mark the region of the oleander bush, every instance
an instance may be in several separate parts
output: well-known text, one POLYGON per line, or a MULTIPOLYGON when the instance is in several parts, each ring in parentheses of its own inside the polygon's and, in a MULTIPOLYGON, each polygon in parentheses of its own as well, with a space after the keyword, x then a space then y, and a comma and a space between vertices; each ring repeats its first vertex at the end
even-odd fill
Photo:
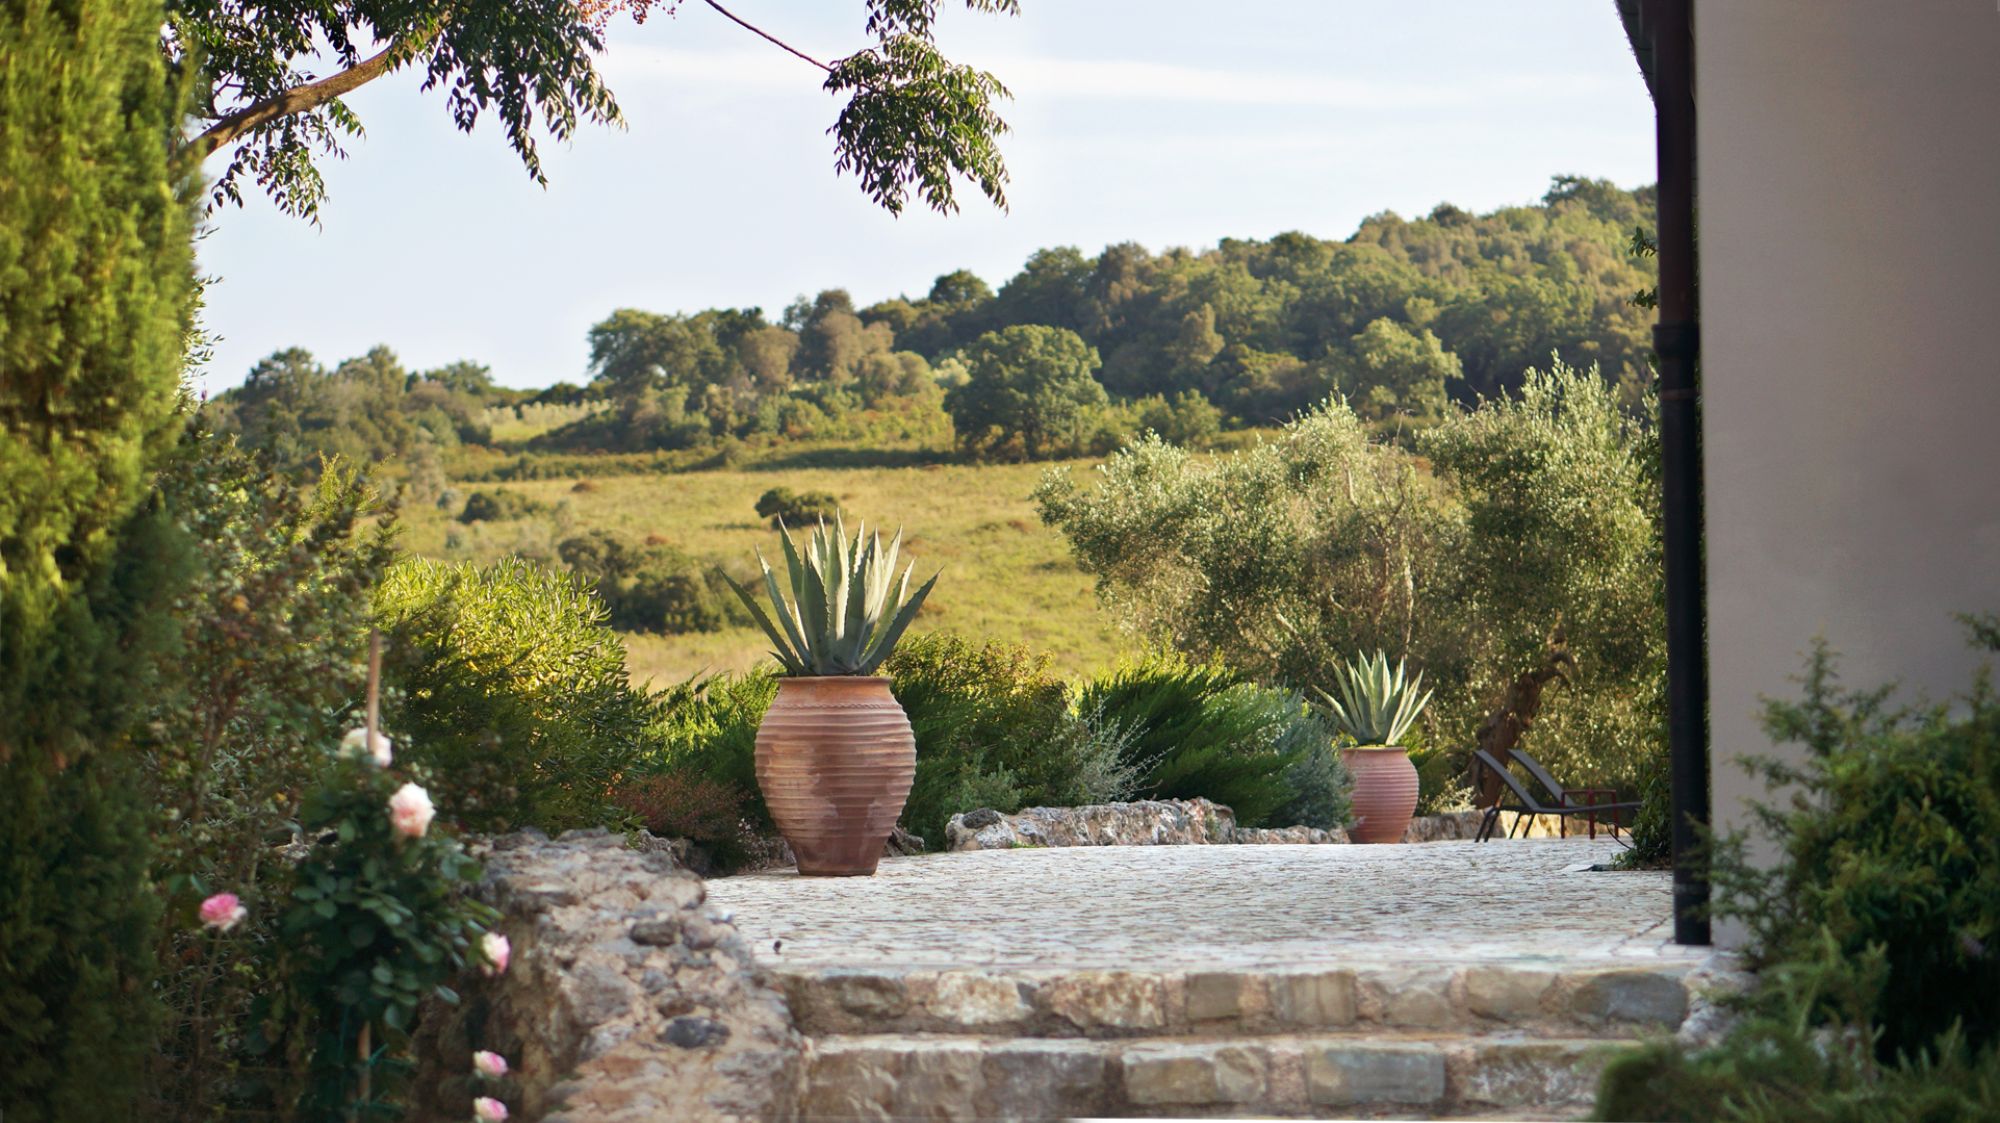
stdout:
POLYGON ((1756 809, 1756 829, 1777 847, 1775 865, 1752 864, 1742 833, 1718 839, 1710 867, 1720 917, 1741 922, 1748 931, 1747 963, 1757 972, 1754 987, 1738 1001, 1743 1021, 1715 1048, 1692 1052, 1666 1042, 1630 1054, 1606 1068, 1598 1104, 1599 1118, 1623 1120, 1980 1120, 2000 1109, 2000 882, 2000 708, 1985 670, 1959 705, 1899 705, 1890 688, 1852 691, 1838 684, 1832 657, 1822 643, 1808 661, 1802 701, 1770 704, 1765 723, 1775 741, 1804 746, 1800 760, 1753 760, 1752 770, 1772 785, 1777 797, 1756 809))
POLYGON ((623 644, 606 624, 604 606, 574 577, 510 558, 486 567, 405 559, 390 569, 376 595, 375 617, 389 639, 385 676, 393 690, 384 725, 410 740, 415 760, 453 781, 440 797, 441 815, 468 829, 496 832, 531 825, 549 831, 605 824, 613 815, 611 793, 656 737, 657 706, 628 682, 623 644))

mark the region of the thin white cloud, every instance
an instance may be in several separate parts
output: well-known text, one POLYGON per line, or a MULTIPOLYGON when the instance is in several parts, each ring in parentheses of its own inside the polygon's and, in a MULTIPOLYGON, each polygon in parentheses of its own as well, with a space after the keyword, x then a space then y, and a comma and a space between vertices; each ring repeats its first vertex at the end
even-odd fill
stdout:
MULTIPOLYGON (((1445 82, 1399 82, 1325 75, 1240 71, 1120 59, 993 58, 978 60, 978 65, 995 73, 1022 102, 1046 99, 1109 100, 1387 110, 1432 108, 1478 104, 1500 97, 1574 97, 1602 92, 1606 81, 1597 75, 1510 75, 1445 82)), ((607 53, 600 66, 614 82, 654 81, 697 83, 703 88, 810 90, 817 85, 811 66, 774 51, 691 51, 650 46, 620 46, 607 53)))

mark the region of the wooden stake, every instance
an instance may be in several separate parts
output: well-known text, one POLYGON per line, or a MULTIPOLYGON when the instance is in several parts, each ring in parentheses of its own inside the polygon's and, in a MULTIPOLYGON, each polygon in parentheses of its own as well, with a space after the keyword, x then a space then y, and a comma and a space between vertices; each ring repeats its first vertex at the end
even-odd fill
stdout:
POLYGON ((382 643, 380 631, 371 629, 369 641, 369 658, 366 701, 366 750, 373 754, 375 741, 379 728, 380 682, 382 643))

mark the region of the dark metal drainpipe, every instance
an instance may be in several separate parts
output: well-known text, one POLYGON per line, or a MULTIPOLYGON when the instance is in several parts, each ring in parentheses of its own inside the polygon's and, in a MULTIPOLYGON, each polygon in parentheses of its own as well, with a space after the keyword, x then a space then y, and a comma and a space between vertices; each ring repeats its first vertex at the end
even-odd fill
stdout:
POLYGON ((1645 0, 1645 17, 1652 39, 1657 130, 1659 298, 1653 345, 1659 360, 1670 753, 1675 941, 1681 944, 1710 944, 1707 871, 1698 862, 1699 829, 1710 819, 1708 712, 1703 539, 1703 486, 1700 442, 1698 268, 1695 229, 1695 121, 1693 0, 1645 0))

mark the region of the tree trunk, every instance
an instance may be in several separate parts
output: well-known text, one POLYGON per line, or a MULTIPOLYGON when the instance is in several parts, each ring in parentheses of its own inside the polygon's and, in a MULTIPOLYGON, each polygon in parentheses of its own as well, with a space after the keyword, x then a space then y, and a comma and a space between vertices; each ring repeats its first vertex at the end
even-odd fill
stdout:
MULTIPOLYGON (((1508 686, 1499 703, 1483 721, 1476 738, 1478 747, 1505 768, 1513 762, 1512 752, 1538 715, 1544 690, 1551 681, 1568 682, 1569 672, 1577 663, 1568 650, 1563 626, 1559 621, 1548 637, 1540 662, 1533 668, 1518 675, 1508 686)), ((1477 804, 1484 809, 1499 803, 1503 784, 1488 770, 1477 766, 1476 757, 1471 767, 1477 787, 1477 804)))

